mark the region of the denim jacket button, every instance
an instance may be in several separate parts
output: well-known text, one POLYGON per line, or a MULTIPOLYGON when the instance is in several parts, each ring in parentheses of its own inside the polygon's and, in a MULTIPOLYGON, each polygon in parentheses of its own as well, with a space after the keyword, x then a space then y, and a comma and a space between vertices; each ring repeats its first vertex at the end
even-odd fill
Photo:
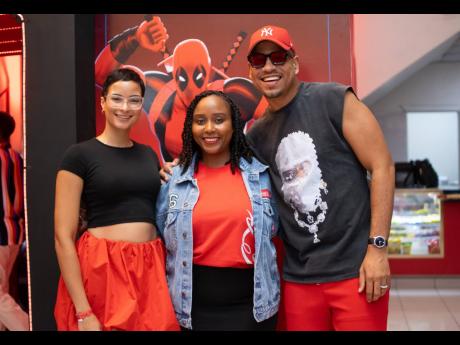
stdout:
POLYGON ((184 232, 182 236, 183 236, 183 239, 186 239, 187 238, 187 234, 184 232))
POLYGON ((187 265, 186 261, 183 261, 182 264, 185 268, 187 265))
POLYGON ((186 297, 186 293, 184 292, 182 292, 181 295, 184 299, 186 297))

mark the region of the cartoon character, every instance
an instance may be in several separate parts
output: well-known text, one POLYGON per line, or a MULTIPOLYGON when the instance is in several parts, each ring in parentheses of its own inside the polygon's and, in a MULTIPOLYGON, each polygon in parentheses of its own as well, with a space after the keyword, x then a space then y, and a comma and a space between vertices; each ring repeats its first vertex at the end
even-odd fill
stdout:
POLYGON ((166 72, 158 71, 142 71, 135 66, 131 66, 145 76, 146 90, 143 107, 146 114, 151 132, 155 134, 153 142, 148 142, 157 153, 162 163, 178 156, 182 148, 182 140, 181 135, 186 112, 188 106, 196 95, 203 91, 208 89, 225 91, 232 98, 239 107, 247 129, 256 118, 262 115, 267 105, 266 101, 254 87, 249 79, 238 77, 229 77, 225 73, 245 36, 245 32, 240 32, 230 51, 220 69, 213 66, 206 44, 198 39, 187 39, 178 43, 171 55, 166 46, 166 42, 169 37, 166 28, 159 17, 150 18, 147 14, 146 19, 138 26, 126 30, 109 41, 96 60, 96 83, 100 85, 105 78, 113 69, 121 67, 128 59, 140 46, 153 52, 163 54, 163 59, 157 66, 164 66, 166 72))
POLYGON ((324 222, 327 209, 327 203, 322 200, 321 192, 327 193, 327 185, 322 178, 322 173, 319 167, 315 146, 311 137, 306 133, 298 131, 290 134, 281 140, 275 158, 276 164, 282 180, 282 191, 284 199, 294 210, 294 215, 297 222, 301 227, 306 228, 314 235, 314 243, 319 243, 320 241, 317 234, 318 230, 318 224, 324 222), (300 219, 299 213, 303 214, 306 221, 300 219))

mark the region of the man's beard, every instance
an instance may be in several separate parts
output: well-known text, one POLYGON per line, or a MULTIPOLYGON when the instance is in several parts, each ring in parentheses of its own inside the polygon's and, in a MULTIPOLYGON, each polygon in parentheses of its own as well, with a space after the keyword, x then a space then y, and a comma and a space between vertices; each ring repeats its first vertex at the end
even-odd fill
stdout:
POLYGON ((314 168, 309 176, 296 178, 294 181, 287 183, 283 183, 281 188, 285 201, 300 212, 305 214, 316 210, 319 204, 320 198, 321 174, 318 168, 314 168))
POLYGON ((284 90, 265 90, 264 92, 264 96, 269 99, 276 98, 282 95, 282 91, 284 90))

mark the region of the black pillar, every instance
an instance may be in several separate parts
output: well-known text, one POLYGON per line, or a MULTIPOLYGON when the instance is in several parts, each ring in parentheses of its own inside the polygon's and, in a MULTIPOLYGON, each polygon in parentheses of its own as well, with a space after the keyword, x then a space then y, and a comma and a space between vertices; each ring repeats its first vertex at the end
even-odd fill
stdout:
POLYGON ((26 100, 25 115, 26 130, 24 134, 26 142, 26 170, 27 214, 29 249, 32 330, 52 330, 56 328, 53 313, 59 273, 54 246, 54 225, 53 218, 56 169, 65 150, 70 144, 90 138, 95 135, 94 91, 94 15, 56 14, 25 14, 25 96, 26 100))

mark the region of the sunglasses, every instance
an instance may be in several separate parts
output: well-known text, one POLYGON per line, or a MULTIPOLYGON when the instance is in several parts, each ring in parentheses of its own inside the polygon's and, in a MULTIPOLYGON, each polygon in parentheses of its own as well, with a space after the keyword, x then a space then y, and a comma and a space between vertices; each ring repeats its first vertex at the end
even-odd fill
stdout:
POLYGON ((288 57, 291 57, 291 54, 287 51, 281 50, 283 51, 276 51, 269 54, 255 53, 252 54, 247 57, 250 64, 253 68, 261 68, 265 66, 268 57, 269 58, 270 58, 271 63, 274 65, 282 65, 287 61, 288 57))

